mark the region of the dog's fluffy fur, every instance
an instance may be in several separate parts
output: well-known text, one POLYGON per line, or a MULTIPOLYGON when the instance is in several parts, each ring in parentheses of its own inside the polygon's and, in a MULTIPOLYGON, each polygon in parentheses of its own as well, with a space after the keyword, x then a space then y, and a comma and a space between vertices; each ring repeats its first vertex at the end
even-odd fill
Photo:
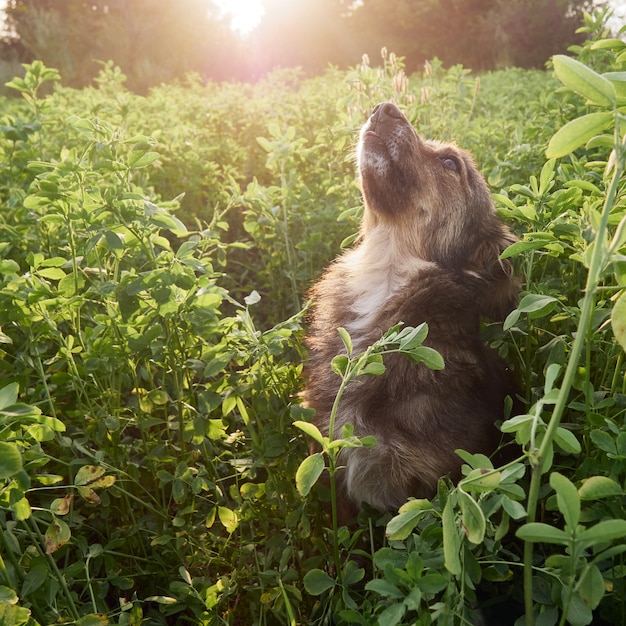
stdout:
POLYGON ((344 350, 336 328, 345 327, 352 337, 355 353, 361 352, 397 322, 414 327, 426 321, 430 330, 425 344, 437 350, 444 358, 446 368, 435 372, 400 355, 385 356, 386 371, 382 376, 363 377, 347 387, 335 423, 335 437, 339 436, 344 425, 353 424, 357 436, 374 435, 378 441, 375 447, 345 449, 339 458, 344 467, 338 475, 343 522, 353 515, 363 501, 380 510, 397 508, 409 497, 432 497, 439 478, 447 474, 458 480, 461 462, 454 449, 491 454, 500 442, 500 432, 493 423, 503 418, 505 397, 515 395, 515 385, 505 363, 479 339, 480 316, 501 320, 517 305, 518 285, 509 262, 500 260, 498 255, 516 239, 498 218, 487 187, 470 155, 455 146, 421 139, 395 104, 386 103, 378 105, 361 131, 357 157, 365 208, 358 245, 334 262, 311 291, 312 307, 310 330, 307 339, 309 358, 306 370, 305 402, 316 410, 315 424, 328 435, 330 411, 341 380, 330 368, 331 359, 344 350))

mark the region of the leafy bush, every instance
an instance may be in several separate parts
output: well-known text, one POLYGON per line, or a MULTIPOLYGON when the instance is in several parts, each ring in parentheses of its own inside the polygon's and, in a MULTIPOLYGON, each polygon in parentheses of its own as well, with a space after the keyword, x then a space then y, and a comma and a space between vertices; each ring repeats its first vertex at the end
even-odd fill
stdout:
MULTIPOLYGON (((461 624, 478 620, 546 624, 624 623, 624 498, 626 443, 624 370, 626 157, 623 146, 626 44, 601 37, 602 19, 586 16, 590 40, 575 51, 579 59, 555 57, 554 73, 514 70, 475 77, 459 66, 445 70, 433 60, 420 75, 405 76, 402 60, 384 50, 379 68, 366 59, 354 69, 305 80, 293 71, 278 71, 257 85, 203 85, 192 76, 185 84, 161 86, 143 98, 126 91, 120 70, 105 65, 95 87, 77 91, 59 85, 57 72, 36 61, 8 85, 23 98, 6 101, 0 127, 0 229, 0 425, 0 621, 13 624, 287 624, 461 624), (520 304, 502 326, 486 325, 484 334, 517 370, 528 413, 508 419, 501 427, 521 444, 519 459, 499 468, 484 456, 463 454, 463 479, 455 486, 442 478, 436 499, 408 501, 395 515, 363 511, 359 528, 341 528, 323 512, 334 508, 333 483, 342 446, 375 444, 346 432, 334 442, 316 432, 299 400, 306 290, 328 261, 355 238, 361 203, 350 156, 359 126, 379 100, 396 100, 424 136, 454 140, 473 151, 494 190, 497 206, 521 237, 507 252, 525 280, 520 304), (316 438, 323 451, 307 455, 307 438, 316 438)), ((390 350, 441 366, 421 345, 426 329, 393 328, 362 355, 352 353, 345 333, 346 352, 333 363, 346 385, 360 374, 376 375, 390 350)))

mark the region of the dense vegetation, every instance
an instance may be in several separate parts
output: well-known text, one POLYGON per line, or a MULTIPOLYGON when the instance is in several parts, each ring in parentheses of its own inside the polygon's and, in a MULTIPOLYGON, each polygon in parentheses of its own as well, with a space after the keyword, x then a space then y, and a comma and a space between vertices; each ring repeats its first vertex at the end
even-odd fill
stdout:
MULTIPOLYGON (((626 371, 624 367, 626 203, 624 131, 626 44, 598 38, 603 23, 587 16, 588 43, 574 51, 578 58, 555 57, 554 72, 511 70, 475 76, 458 66, 445 71, 435 62, 408 80, 398 59, 384 51, 381 61, 304 80, 294 71, 276 71, 257 85, 188 83, 159 87, 143 98, 124 89, 122 73, 110 64, 101 71, 96 87, 77 90, 62 86, 57 72, 35 61, 10 85, 22 98, 4 101, 0 129, 0 377, 0 624, 432 624, 471 624, 479 610, 488 623, 626 624, 625 591, 626 371), (351 155, 357 131, 376 102, 397 101, 424 136, 455 141, 472 151, 491 185, 499 210, 521 237, 509 251, 524 282, 521 303, 503 325, 485 326, 485 336, 517 370, 528 413, 502 425, 524 446, 519 460, 494 470, 487 458, 464 454, 465 477, 456 487, 442 479, 436 499, 409 501, 396 516, 364 512, 359 529, 334 528, 327 517, 328 489, 317 481, 322 458, 334 466, 339 448, 369 442, 323 440, 308 423, 309 413, 299 402, 306 289, 326 264, 354 236, 361 208, 351 155), (308 456, 308 436, 319 438, 326 454, 308 456)), ((364 355, 352 355, 336 367, 345 380, 379 370, 380 355, 390 349, 412 349, 423 332, 389 333, 364 355)))

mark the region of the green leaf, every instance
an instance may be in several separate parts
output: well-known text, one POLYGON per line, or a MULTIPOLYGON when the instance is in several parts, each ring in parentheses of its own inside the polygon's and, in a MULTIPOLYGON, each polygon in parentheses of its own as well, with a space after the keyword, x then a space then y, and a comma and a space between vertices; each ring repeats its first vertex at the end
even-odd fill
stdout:
POLYGON ((382 547, 374 555, 374 563, 375 567, 381 570, 385 570, 386 567, 391 566, 392 568, 405 569, 408 561, 408 555, 397 550, 387 547, 382 547))
POLYGON ((223 506, 219 506, 217 511, 219 520, 228 532, 230 533, 234 532, 237 528, 239 524, 239 517, 236 511, 235 511, 223 506))
POLYGON ((389 540, 405 540, 413 531, 426 511, 424 510, 411 510, 397 515, 388 522, 386 529, 386 535, 389 540))
POLYGON ((565 453, 578 454, 581 452, 581 445, 573 432, 563 427, 559 426, 556 430, 554 436, 554 440, 557 444, 565 453))
POLYGON ((611 315, 611 322, 612 328, 615 338, 622 348, 622 349, 626 351, 626 292, 622 292, 613 307, 611 315))
MULTIPOLYGON (((583 601, 578 595, 572 595, 569 599, 569 605, 567 605, 567 609, 566 618, 568 623, 572 626, 585 626, 591 623, 593 619, 593 615, 590 608, 583 601)), ((568 593, 568 589, 567 585, 563 585, 561 594, 563 604, 565 605, 567 601, 566 596, 568 593)))
POLYGON ((578 524, 580 519, 580 501, 577 489, 569 479, 557 472, 553 472, 550 477, 550 484, 556 492, 558 509, 563 514, 565 521, 571 532, 573 532, 578 524))
POLYGON ((364 568, 360 567, 353 560, 348 560, 345 564, 343 570, 343 583, 348 586, 353 585, 359 582, 364 578, 365 574, 364 568))
POLYGON ((497 471, 491 471, 487 469, 476 468, 469 473, 462 481, 463 489, 467 491, 478 492, 483 492, 492 491, 500 485, 501 479, 501 474, 497 471))
POLYGON ((31 614, 29 609, 9 604, 0 603, 0 626, 26 626, 29 624, 38 623, 31 620, 31 614))
POLYGON ((447 570, 454 576, 460 576, 462 571, 460 559, 461 538, 456 527, 454 509, 452 502, 452 498, 448 496, 442 515, 443 542, 444 556, 444 563, 447 570))
POLYGON ((551 242, 550 241, 542 240, 523 240, 508 246, 504 252, 500 256, 501 259, 505 259, 513 257, 527 251, 532 250, 541 249, 551 242))
POLYGON ((544 389, 546 394, 550 392, 553 388, 561 369, 561 364, 553 363, 548 366, 546 372, 544 389))
POLYGON ((33 565, 26 575, 22 584, 21 593, 22 597, 25 597, 37 590, 46 582, 51 573, 43 558, 34 559, 33 565))
POLYGON ((346 375, 345 374, 349 365, 349 359, 347 355, 337 355, 332 359, 331 364, 332 371, 340 376, 346 375))
POLYGON ((604 583, 603 577, 598 567, 594 565, 590 565, 581 578, 578 585, 578 592, 585 605, 592 610, 596 609, 603 597, 606 591, 604 583))
POLYGON ((548 192, 552 185, 551 184, 554 178, 554 173, 556 162, 554 159, 551 159, 546 162, 542 168, 540 176, 540 181, 539 190, 540 196, 548 192))
POLYGON ((335 586, 335 580, 330 577, 327 573, 319 569, 312 569, 305 574, 303 578, 304 587, 309 595, 318 596, 335 586))
POLYGON ((422 498, 417 499, 411 499, 404 503, 399 509, 399 513, 403 513, 411 511, 419 510, 424 511, 432 511, 434 507, 432 503, 428 499, 422 498))
POLYGON ((604 476, 593 476, 584 480, 578 491, 581 500, 594 500, 614 496, 623 496, 624 492, 621 486, 613 480, 604 476))
POLYGON ((105 468, 99 466, 85 465, 80 468, 77 473, 74 480, 74 484, 78 486, 84 486, 89 484, 103 476, 106 472, 105 468))
POLYGON ((0 274, 6 275, 9 274, 14 274, 19 272, 20 267, 18 263, 11 259, 2 259, 0 262, 0 274))
POLYGON ((399 340, 400 349, 403 351, 410 351, 423 343, 428 333, 428 324, 423 323, 412 329, 409 327, 405 328, 400 335, 399 340))
POLYGON ((256 290, 252 290, 251 293, 244 298, 244 303, 245 301, 246 306, 252 306, 256 304, 261 301, 261 295, 256 290))
POLYGON ((353 347, 351 338, 347 330, 342 327, 338 327, 337 331, 346 349, 348 355, 352 354, 353 347))
POLYGON ((613 558, 626 552, 626 544, 622 542, 622 543, 615 545, 609 547, 595 554, 592 563, 596 564, 613 558))
POLYGON ((373 591, 385 597, 392 598, 403 598, 404 594, 397 586, 385 579, 375 579, 368 582, 364 587, 369 591, 373 591))
POLYGON ((223 399, 222 406, 222 412, 223 416, 227 416, 234 410, 237 405, 237 396, 233 395, 230 395, 223 399))
POLYGON ((160 212, 150 217, 150 221, 157 226, 164 228, 176 235, 183 235, 187 233, 187 229, 183 222, 177 218, 164 212, 160 212))
POLYGON ((586 529, 578 535, 578 540, 591 545, 595 544, 599 544, 612 541, 616 539, 620 539, 626 536, 626 520, 622 519, 611 519, 602 521, 591 527, 586 529))
POLYGON ((145 599, 147 601, 152 601, 162 605, 172 605, 178 603, 178 599, 168 596, 159 595, 157 596, 150 596, 145 599))
POLYGON ((468 494, 459 490, 459 503, 462 513, 462 523, 465 531, 470 542, 477 545, 483 542, 486 529, 486 520, 481 508, 475 500, 468 494))
POLYGON ((545 314, 553 309, 558 300, 553 297, 540 294, 526 294, 521 300, 517 308, 521 313, 540 313, 545 314))
POLYGON ((120 236, 116 232, 112 231, 105 231, 105 240, 108 248, 119 258, 124 249, 124 244, 120 236))
POLYGON ((79 620, 76 621, 76 626, 106 626, 109 624, 109 620, 106 615, 94 614, 83 615, 79 620))
POLYGON ((68 494, 62 498, 57 498, 53 500, 50 506, 50 509, 55 515, 60 516, 68 514, 70 512, 73 499, 73 494, 68 494))
POLYGON ((23 497, 15 502, 12 506, 13 514, 16 520, 23 521, 30 518, 32 511, 30 504, 27 498, 23 497))
POLYGON ((0 441, 0 480, 9 478, 18 473, 22 468, 22 456, 16 443, 0 441))
POLYGON ((425 593, 437 593, 448 587, 448 580, 444 575, 437 573, 427 573, 427 574, 420 576, 417 583, 421 591, 425 593))
POLYGON ((56 256, 45 259, 41 262, 41 267, 61 267, 65 265, 69 262, 63 257, 56 256))
POLYGON ((273 145, 267 138, 263 137, 256 137, 256 140, 258 143, 266 152, 271 153, 273 150, 273 145))
POLYGON ((367 363, 360 373, 362 375, 378 376, 383 374, 386 370, 385 366, 381 360, 379 361, 375 360, 367 363))
POLYGON ((594 136, 601 133, 613 123, 614 117, 612 113, 604 112, 598 112, 585 115, 569 122, 556 132, 550 140, 546 152, 546 158, 559 158, 569 154, 581 146, 594 136))
POLYGON ((296 421, 292 423, 307 435, 313 439, 322 446, 324 445, 324 438, 317 426, 309 422, 301 421, 296 421))
POLYGON ((609 38, 607 39, 603 39, 593 42, 590 47, 591 50, 604 49, 611 49, 615 51, 619 51, 623 49, 626 45, 622 40, 614 38, 609 38))
POLYGON ((66 277, 66 273, 60 268, 56 267, 51 267, 49 268, 42 268, 37 270, 37 274, 42 277, 51 280, 60 280, 66 277))
POLYGON ((301 496, 306 496, 317 481, 325 468, 324 458, 322 453, 316 453, 304 459, 298 468, 296 475, 296 486, 301 496))
POLYGON ((468 452, 462 449, 458 449, 454 451, 461 459, 473 469, 487 469, 491 470, 494 468, 491 460, 486 455, 478 453, 474 454, 468 452))
POLYGON ((570 57, 563 55, 555 55, 553 58, 554 67, 556 75, 566 86, 587 99, 592 103, 600 106, 613 107, 616 102, 616 95, 615 88, 610 81, 579 61, 570 57))
POLYGON ((15 591, 5 586, 0 586, 0 605, 5 604, 17 604, 18 600, 18 597, 15 591))
POLYGON ((426 346, 419 346, 406 353, 410 359, 417 363, 424 363, 430 370, 443 370, 445 367, 444 358, 435 350, 426 346))
POLYGON ((182 580, 189 586, 193 586, 193 581, 191 576, 189 572, 185 567, 181 566, 178 569, 180 575, 182 580))
POLYGON ((128 159, 128 163, 131 168, 137 169, 148 166, 154 162, 159 159, 160 155, 156 152, 147 152, 140 150, 130 152, 128 159))
POLYGON ((69 527, 62 519, 55 518, 48 527, 45 533, 45 550, 46 554, 51 554, 66 544, 71 539, 71 532, 69 527))
POLYGON ((522 504, 512 499, 507 496, 504 496, 502 502, 503 509, 505 510, 512 519, 517 520, 521 519, 527 515, 526 510, 522 504))
POLYGON ((615 455, 617 452, 616 444, 614 438, 608 433, 604 431, 596 429, 596 430, 591 431, 590 436, 591 439, 596 446, 605 452, 615 455))
POLYGON ((556 528, 547 524, 538 522, 532 522, 520 527, 516 533, 517 536, 524 541, 549 543, 565 545, 570 544, 572 540, 570 535, 562 530, 556 528))
POLYGON ((378 626, 395 626, 400 623, 407 609, 406 605, 403 603, 397 603, 389 606, 378 616, 377 622, 378 626))
POLYGON ((148 399, 155 405, 159 406, 163 406, 167 404, 169 400, 169 396, 167 392, 161 389, 152 389, 148 394, 148 399))
POLYGON ((0 411, 12 405, 16 404, 18 395, 19 388, 17 383, 11 383, 1 388, 0 391, 0 411))

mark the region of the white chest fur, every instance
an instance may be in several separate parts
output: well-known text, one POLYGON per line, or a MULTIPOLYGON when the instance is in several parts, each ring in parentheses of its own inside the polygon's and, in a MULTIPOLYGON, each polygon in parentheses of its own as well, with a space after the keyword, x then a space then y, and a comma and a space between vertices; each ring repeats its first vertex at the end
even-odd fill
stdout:
MULTIPOLYGON (((356 349, 360 350, 366 347, 358 345, 359 336, 365 333, 369 335, 376 318, 388 301, 411 282, 417 280, 419 272, 428 267, 432 267, 433 263, 404 252, 394 241, 391 236, 381 243, 375 236, 367 239, 358 248, 348 253, 341 261, 350 278, 348 291, 343 295, 352 302, 351 310, 357 317, 345 326, 352 338, 356 349)), ((378 237, 384 236, 385 232, 377 232, 378 237)), ((382 333, 388 329, 379 329, 382 333)))

